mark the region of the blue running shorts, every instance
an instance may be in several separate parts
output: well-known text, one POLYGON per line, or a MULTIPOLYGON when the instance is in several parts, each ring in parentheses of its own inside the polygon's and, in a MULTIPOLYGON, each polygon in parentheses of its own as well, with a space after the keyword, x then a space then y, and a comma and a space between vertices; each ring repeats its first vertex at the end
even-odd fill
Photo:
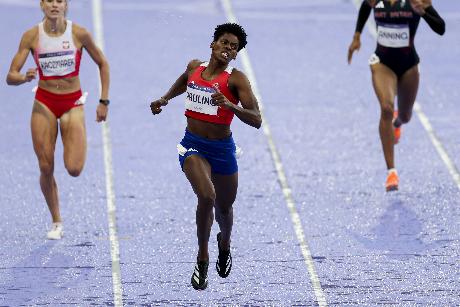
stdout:
POLYGON ((234 141, 231 135, 225 139, 217 140, 210 140, 191 133, 186 129, 185 136, 177 147, 179 155, 179 160, 182 171, 183 169, 183 165, 186 158, 191 155, 195 154, 199 155, 208 161, 211 167, 212 174, 213 173, 224 175, 231 175, 238 171, 238 167, 235 154, 236 148, 234 141))

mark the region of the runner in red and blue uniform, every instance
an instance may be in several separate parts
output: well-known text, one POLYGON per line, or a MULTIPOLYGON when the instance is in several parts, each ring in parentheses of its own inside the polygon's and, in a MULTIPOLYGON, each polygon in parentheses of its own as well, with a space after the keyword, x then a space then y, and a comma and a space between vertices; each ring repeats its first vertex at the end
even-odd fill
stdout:
POLYGON ((160 114, 162 107, 167 105, 169 100, 186 92, 185 102, 187 122, 186 134, 178 146, 180 165, 191 185, 197 197, 196 222, 197 226, 198 248, 197 262, 191 280, 192 286, 196 289, 205 289, 207 285, 207 274, 209 261, 208 244, 211 228, 214 219, 213 210, 220 229, 217 238, 219 254, 216 264, 217 273, 224 278, 229 275, 232 265, 230 249, 230 240, 233 223, 233 204, 237 195, 238 179, 238 169, 235 153, 236 149, 230 128, 234 114, 246 124, 260 129, 262 121, 257 101, 245 74, 238 70, 229 66, 230 62, 236 58, 238 52, 247 45, 246 34, 242 26, 232 23, 227 23, 216 27, 211 45, 211 56, 209 62, 192 60, 185 71, 161 98, 151 103, 150 107, 153 114, 160 114))
POLYGON ((394 144, 398 143, 401 133, 401 126, 410 121, 419 85, 419 71, 418 66, 419 58, 414 45, 414 40, 421 17, 425 20, 434 32, 443 35, 445 31, 445 25, 444 21, 433 7, 430 0, 367 0, 362 3, 359 11, 355 34, 348 50, 348 62, 351 63, 353 53, 361 48, 360 35, 373 8, 377 31, 377 47, 369 62, 371 68, 373 85, 375 92, 380 104, 381 112, 379 128, 381 142, 388 171, 386 183, 386 191, 398 190, 399 180, 394 161, 394 144), (397 97, 398 109, 394 110, 395 97, 397 97))

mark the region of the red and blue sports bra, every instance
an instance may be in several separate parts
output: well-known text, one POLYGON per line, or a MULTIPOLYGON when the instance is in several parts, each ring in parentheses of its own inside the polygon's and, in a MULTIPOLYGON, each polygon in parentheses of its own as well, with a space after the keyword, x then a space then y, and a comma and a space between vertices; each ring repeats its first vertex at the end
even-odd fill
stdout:
POLYGON ((205 70, 209 63, 205 62, 195 69, 195 70, 189 78, 187 83, 186 98, 185 106, 186 106, 185 116, 207 122, 219 124, 230 125, 235 114, 229 109, 219 107, 212 102, 211 95, 216 92, 215 87, 217 87, 224 95, 227 99, 236 105, 238 104, 238 99, 235 98, 228 87, 228 81, 234 67, 228 67, 214 79, 209 81, 202 78, 202 72, 205 70))

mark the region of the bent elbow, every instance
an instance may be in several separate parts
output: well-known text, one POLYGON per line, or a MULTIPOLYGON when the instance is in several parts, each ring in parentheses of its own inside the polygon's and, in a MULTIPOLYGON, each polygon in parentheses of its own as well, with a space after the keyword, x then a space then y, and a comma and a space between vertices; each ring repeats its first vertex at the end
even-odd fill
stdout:
POLYGON ((108 61, 104 58, 98 63, 99 70, 105 70, 109 71, 109 65, 108 61))
POLYGON ((263 118, 259 117, 254 126, 257 130, 258 129, 261 128, 262 124, 262 119, 263 118))
POLYGON ((446 28, 444 22, 439 33, 440 36, 441 34, 441 36, 445 34, 446 28))
POLYGON ((7 85, 15 85, 15 83, 14 83, 12 78, 11 78, 10 74, 7 74, 6 81, 7 85))
POLYGON ((446 30, 446 25, 444 21, 442 19, 441 22, 435 31, 435 32, 441 36, 445 34, 446 30))

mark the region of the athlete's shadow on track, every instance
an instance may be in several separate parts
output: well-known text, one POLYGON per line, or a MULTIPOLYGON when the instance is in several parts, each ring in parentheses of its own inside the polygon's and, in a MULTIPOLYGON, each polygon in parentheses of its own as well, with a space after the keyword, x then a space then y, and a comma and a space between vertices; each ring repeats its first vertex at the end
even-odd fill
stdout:
POLYGON ((86 267, 87 268, 76 267, 74 258, 59 252, 53 251, 53 247, 58 243, 55 241, 47 241, 46 243, 34 250, 25 258, 11 267, 7 268, 1 268, 4 278, 0 282, 0 305, 6 304, 11 306, 44 304, 59 305, 55 299, 62 296, 61 292, 70 288, 74 288, 94 270, 94 268, 86 267), (74 272, 76 268, 79 272, 74 272))
POLYGON ((370 234, 373 239, 368 239, 355 234, 355 238, 367 248, 375 250, 380 250, 385 254, 391 257, 412 256, 420 256, 425 254, 429 250, 439 247, 441 244, 436 242, 432 243, 426 243, 423 239, 424 235, 423 223, 412 209, 403 201, 401 195, 397 194, 384 199, 383 204, 386 208, 385 212, 381 216, 378 224, 370 230, 370 234))

